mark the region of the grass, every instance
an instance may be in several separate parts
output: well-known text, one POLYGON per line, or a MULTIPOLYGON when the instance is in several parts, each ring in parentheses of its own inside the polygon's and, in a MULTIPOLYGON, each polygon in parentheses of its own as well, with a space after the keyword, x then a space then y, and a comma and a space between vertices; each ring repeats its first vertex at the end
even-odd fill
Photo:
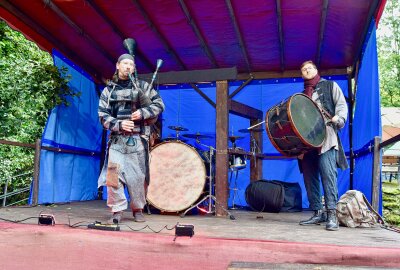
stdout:
POLYGON ((400 186, 397 182, 397 180, 392 180, 392 182, 383 182, 382 185, 383 207, 383 216, 386 222, 386 223, 397 226, 400 226, 400 186))

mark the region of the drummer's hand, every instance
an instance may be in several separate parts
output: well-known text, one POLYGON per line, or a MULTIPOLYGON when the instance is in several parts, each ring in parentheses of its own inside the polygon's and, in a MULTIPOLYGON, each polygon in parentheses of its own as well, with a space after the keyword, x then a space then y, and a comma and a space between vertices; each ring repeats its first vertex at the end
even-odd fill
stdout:
POLYGON ((123 120, 121 123, 121 127, 123 131, 132 132, 135 126, 134 122, 129 120, 123 120))
POLYGON ((137 110, 131 114, 131 120, 133 121, 140 120, 142 119, 141 110, 137 110))
POLYGON ((331 122, 335 124, 337 124, 339 120, 339 116, 337 115, 336 115, 332 117, 331 122))
POLYGON ((338 128, 342 128, 343 127, 345 123, 344 124, 344 119, 340 117, 337 115, 336 115, 332 117, 331 122, 337 126, 338 128))

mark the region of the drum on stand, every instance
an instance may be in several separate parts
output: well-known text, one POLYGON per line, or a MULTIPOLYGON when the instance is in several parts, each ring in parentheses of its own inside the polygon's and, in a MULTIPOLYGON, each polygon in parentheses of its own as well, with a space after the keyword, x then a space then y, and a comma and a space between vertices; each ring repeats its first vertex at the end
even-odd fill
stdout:
POLYGON ((296 156, 322 146, 326 136, 326 125, 322 114, 316 103, 307 96, 299 93, 300 94, 295 94, 285 101, 273 107, 267 111, 265 120, 267 133, 269 138, 274 146, 282 155, 289 156, 296 156))
POLYGON ((161 211, 170 212, 179 212, 186 209, 195 203, 202 194, 205 186, 206 178, 206 171, 204 162, 202 158, 194 148, 180 141, 170 141, 160 143, 153 148, 150 153, 150 184, 148 188, 147 199, 149 203, 161 211))

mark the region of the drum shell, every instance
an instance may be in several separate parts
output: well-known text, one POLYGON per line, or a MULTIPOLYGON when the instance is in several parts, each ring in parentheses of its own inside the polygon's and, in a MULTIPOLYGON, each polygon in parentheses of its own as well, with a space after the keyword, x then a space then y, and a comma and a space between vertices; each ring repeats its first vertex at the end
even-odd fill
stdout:
POLYGON ((316 103, 304 94, 295 94, 285 101, 273 107, 267 111, 265 120, 267 133, 269 138, 274 146, 282 155, 289 156, 297 156, 322 146, 326 136, 326 128, 323 116, 316 103))
POLYGON ((157 145, 150 151, 150 184, 148 188, 147 199, 149 203, 161 211, 170 212, 179 212, 188 208, 198 200, 204 190, 206 179, 206 170, 204 162, 202 158, 199 154, 196 149, 180 141, 167 141, 157 145))

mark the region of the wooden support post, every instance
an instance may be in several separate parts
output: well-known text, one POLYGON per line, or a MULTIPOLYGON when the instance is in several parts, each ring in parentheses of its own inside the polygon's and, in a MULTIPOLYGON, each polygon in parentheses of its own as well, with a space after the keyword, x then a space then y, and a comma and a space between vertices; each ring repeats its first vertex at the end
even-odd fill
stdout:
POLYGON ((372 188, 372 206, 375 210, 379 211, 379 204, 380 184, 380 167, 381 161, 380 148, 380 144, 381 140, 378 136, 374 138, 374 146, 373 163, 373 167, 372 188))
POLYGON ((215 178, 215 183, 216 187, 215 189, 216 199, 218 203, 216 203, 216 216, 226 216, 227 214, 221 207, 227 208, 228 190, 228 143, 229 118, 228 107, 228 83, 225 79, 224 81, 217 81, 216 84, 216 151, 215 178))
POLYGON ((35 146, 34 165, 33 185, 32 204, 33 205, 35 206, 38 205, 38 196, 39 184, 40 164, 41 144, 41 140, 37 138, 35 146))
MULTIPOLYGON (((349 152, 350 174, 349 185, 349 189, 352 190, 354 185, 354 170, 355 160, 353 148, 353 119, 354 99, 355 93, 353 93, 352 82, 352 68, 348 68, 347 70, 348 74, 347 78, 348 84, 348 95, 349 115, 348 119, 349 127, 349 152)), ((358 65, 357 63, 356 71, 356 75, 358 78, 358 65)), ((357 78, 355 78, 355 82, 357 85, 357 78)))
MULTIPOLYGON (((262 179, 263 175, 263 169, 262 171, 263 164, 263 160, 254 156, 253 155, 250 159, 250 180, 251 182, 256 181, 262 179)), ((253 132, 252 134, 253 138, 250 138, 250 147, 251 151, 255 151, 252 153, 263 153, 263 132, 253 132), (253 139, 255 140, 255 146, 254 144, 253 139)), ((251 119, 250 122, 250 126, 252 126, 258 123, 262 122, 262 120, 260 119, 251 119)))

